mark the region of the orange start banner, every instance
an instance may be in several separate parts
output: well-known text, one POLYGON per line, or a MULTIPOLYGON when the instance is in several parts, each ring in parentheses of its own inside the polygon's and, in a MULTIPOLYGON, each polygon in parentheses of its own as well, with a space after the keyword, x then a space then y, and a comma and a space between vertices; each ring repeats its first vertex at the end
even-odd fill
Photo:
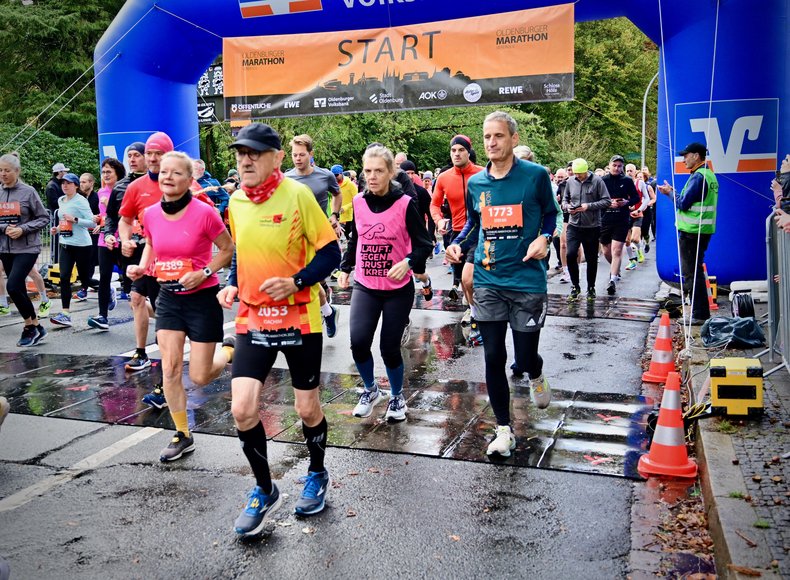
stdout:
POLYGON ((231 38, 224 38, 223 59, 226 118, 237 124, 268 117, 355 113, 490 104, 572 100, 574 84, 574 18, 573 3, 499 14, 399 27, 338 32, 231 38))

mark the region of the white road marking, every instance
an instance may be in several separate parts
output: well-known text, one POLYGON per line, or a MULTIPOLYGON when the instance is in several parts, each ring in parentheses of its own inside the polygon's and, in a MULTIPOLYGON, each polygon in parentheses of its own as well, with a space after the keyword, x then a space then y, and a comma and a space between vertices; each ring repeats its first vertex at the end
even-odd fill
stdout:
POLYGON ((146 427, 89 456, 60 472, 46 478, 31 486, 0 500, 0 512, 13 511, 58 486, 68 482, 85 472, 93 469, 112 458, 162 431, 162 429, 150 427, 146 427))

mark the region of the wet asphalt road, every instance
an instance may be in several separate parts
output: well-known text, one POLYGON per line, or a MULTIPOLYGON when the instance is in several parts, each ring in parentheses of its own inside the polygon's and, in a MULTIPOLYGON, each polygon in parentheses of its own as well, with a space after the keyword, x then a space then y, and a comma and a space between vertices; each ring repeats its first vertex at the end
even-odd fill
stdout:
MULTIPOLYGON (((253 480, 235 438, 196 434, 197 452, 184 461, 162 467, 155 458, 171 437, 169 432, 11 414, 0 433, 0 552, 11 563, 13 578, 297 578, 317 574, 333 578, 384 575, 396 577, 471 578, 480 576, 546 578, 623 578, 628 571, 632 482, 610 477, 335 448, 328 450, 327 463, 334 479, 325 513, 305 521, 290 514, 308 464, 304 446, 270 442, 269 454, 273 472, 287 498, 275 516, 274 530, 255 542, 238 542, 231 529, 253 480), (47 488, 38 498, 30 487, 37 484, 47 488)), ((637 395, 641 387, 639 364, 648 324, 623 320, 550 317, 540 341, 546 375, 556 388, 637 395)), ((75 307, 75 329, 54 331, 40 348, 41 352, 116 355, 133 347, 131 322, 117 324, 109 334, 83 330, 85 319, 94 311, 95 300, 75 307)), ((431 341, 412 340, 409 373, 430 379, 485 380, 481 349, 454 346, 450 359, 431 356, 431 341)), ((339 336, 325 342, 323 371, 354 373, 348 345, 347 306, 342 306, 339 336)), ((619 292, 627 297, 650 298, 658 285, 650 254, 646 264, 627 274, 619 292)), ((452 336, 460 313, 413 311, 413 337, 450 327, 441 337, 452 336)), ((0 351, 13 352, 21 327, 14 319, 0 318, 0 351)), ((450 278, 439 264, 430 265, 435 287, 448 288, 450 278)), ((122 321, 129 313, 122 304, 112 315, 122 321)), ((553 277, 549 292, 568 292, 553 277)), ((599 271, 599 295, 605 289, 604 273, 599 271)), ((384 371, 377 355, 377 373, 384 371)))

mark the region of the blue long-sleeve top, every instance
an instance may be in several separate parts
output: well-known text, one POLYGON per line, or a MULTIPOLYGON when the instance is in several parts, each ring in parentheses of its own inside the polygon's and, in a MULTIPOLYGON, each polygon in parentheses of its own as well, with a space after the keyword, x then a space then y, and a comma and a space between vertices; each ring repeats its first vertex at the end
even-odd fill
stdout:
POLYGON ((708 192, 707 182, 702 174, 696 171, 699 167, 694 169, 687 183, 677 201, 677 206, 679 210, 684 211, 688 210, 693 204, 704 200, 708 192))

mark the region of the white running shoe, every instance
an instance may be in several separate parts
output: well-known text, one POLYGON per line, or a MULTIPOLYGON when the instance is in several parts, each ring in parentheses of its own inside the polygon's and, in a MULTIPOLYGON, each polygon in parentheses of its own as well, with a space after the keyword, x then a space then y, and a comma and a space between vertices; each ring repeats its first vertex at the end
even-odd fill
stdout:
POLYGON ((531 396, 534 403, 539 409, 544 409, 548 407, 551 401, 551 389, 543 374, 542 374, 536 379, 529 381, 531 396))
POLYGON ((516 441, 510 426, 497 425, 495 433, 495 438, 492 440, 487 449, 487 455, 498 455, 502 457, 508 457, 511 455, 511 451, 516 448, 516 441))
POLYGON ((411 319, 409 317, 407 324, 404 329, 401 340, 401 347, 405 347, 408 343, 410 338, 412 323, 411 319))
POLYGON ((376 404, 383 399, 380 389, 376 386, 375 390, 369 391, 365 389, 360 396, 358 404, 355 407, 353 411, 353 416, 363 418, 370 416, 376 404))
POLYGON ((406 413, 408 409, 403 395, 398 395, 396 396, 390 397, 385 417, 389 423, 406 421, 406 413))
POLYGON ((462 326, 469 326, 471 323, 471 308, 467 308, 460 322, 462 326))

